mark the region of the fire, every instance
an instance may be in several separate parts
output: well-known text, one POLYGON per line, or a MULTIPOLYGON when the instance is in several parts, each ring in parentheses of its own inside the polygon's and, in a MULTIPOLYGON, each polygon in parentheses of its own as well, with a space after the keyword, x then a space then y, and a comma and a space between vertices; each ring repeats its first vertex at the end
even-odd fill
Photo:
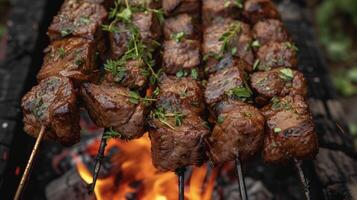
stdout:
MULTIPOLYGON (((177 199, 178 195, 178 183, 177 176, 172 172, 162 173, 158 173, 152 164, 151 158, 150 141, 147 133, 143 137, 129 142, 125 142, 118 140, 110 140, 106 149, 107 153, 114 146, 121 151, 112 157, 111 162, 114 166, 109 176, 104 178, 98 179, 95 189, 95 193, 97 200, 125 199, 129 196, 139 200, 166 200, 177 199)), ((208 166, 198 168, 194 168, 191 173, 190 178, 186 180, 185 199, 190 200, 209 200, 211 197, 217 172, 216 170, 208 170, 208 166)), ((92 183, 92 175, 85 165, 81 162, 77 162, 77 169, 80 175, 86 183, 92 183)), ((99 149, 99 143, 95 142, 91 148, 99 149)))

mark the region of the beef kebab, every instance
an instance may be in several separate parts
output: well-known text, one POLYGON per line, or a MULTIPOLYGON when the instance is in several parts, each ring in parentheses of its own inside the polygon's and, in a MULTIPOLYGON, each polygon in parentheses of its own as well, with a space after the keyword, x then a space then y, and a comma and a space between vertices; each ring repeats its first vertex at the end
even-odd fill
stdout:
POLYGON ((205 0, 203 3, 203 16, 211 16, 206 18, 204 32, 203 51, 206 63, 205 68, 208 77, 208 81, 205 92, 205 100, 210 110, 211 118, 210 122, 214 125, 213 131, 206 141, 210 160, 215 164, 223 163, 228 161, 235 160, 237 165, 237 171, 241 195, 241 199, 247 199, 247 195, 245 185, 241 164, 242 161, 246 161, 260 151, 264 140, 264 118, 260 111, 254 107, 252 99, 253 95, 247 79, 247 74, 253 70, 254 56, 251 45, 253 39, 250 26, 242 21, 237 20, 241 17, 241 9, 243 5, 235 1, 219 1, 205 0))
POLYGON ((185 168, 191 165, 202 165, 206 160, 204 148, 204 138, 209 134, 209 129, 203 115, 205 108, 203 94, 203 88, 199 80, 203 70, 201 70, 201 56, 200 47, 201 41, 200 14, 200 9, 201 1, 197 0, 181 1, 175 1, 167 0, 162 2, 165 15, 163 51, 163 73, 160 78, 157 89, 157 101, 150 115, 149 126, 153 164, 159 171, 175 171, 178 176, 179 188, 179 199, 184 200, 184 174, 185 168))
POLYGON ((156 100, 146 95, 146 91, 154 85, 158 76, 155 74, 154 67, 156 63, 155 49, 159 46, 157 41, 160 39, 161 33, 160 21, 162 17, 161 11, 157 9, 161 6, 161 1, 116 1, 110 15, 111 21, 109 25, 104 25, 103 29, 109 32, 110 52, 110 57, 105 64, 105 71, 103 79, 100 83, 86 83, 81 85, 80 92, 84 105, 88 111, 90 116, 98 126, 106 128, 102 138, 101 144, 99 149, 93 174, 93 181, 91 185, 90 191, 94 190, 95 185, 99 172, 107 140, 109 138, 115 137, 124 140, 129 140, 141 137, 145 133, 146 117, 151 102, 156 100))
POLYGON ((263 159, 268 163, 282 163, 293 160, 298 170, 300 179, 303 182, 306 199, 310 199, 309 187, 307 181, 302 172, 300 159, 302 160, 314 158, 318 150, 318 144, 313 122, 312 117, 307 104, 305 98, 307 92, 305 79, 303 74, 297 70, 297 48, 291 40, 287 31, 277 14, 277 10, 274 4, 268 0, 249 0, 245 2, 245 15, 254 26, 253 31, 256 47, 256 57, 255 66, 258 71, 252 74, 251 79, 251 86, 257 95, 256 100, 257 104, 264 106, 261 110, 266 120, 266 136, 263 149, 263 159), (252 12, 252 7, 261 7, 252 12))
POLYGON ((64 145, 72 145, 80 140, 79 116, 76 89, 77 85, 82 82, 91 80, 96 78, 95 72, 96 52, 103 50, 102 45, 102 38, 100 26, 106 19, 107 13, 103 5, 108 1, 93 1, 88 0, 78 1, 69 0, 64 2, 59 13, 54 19, 48 31, 48 35, 51 40, 51 44, 45 51, 44 63, 37 77, 39 84, 31 89, 22 99, 22 107, 24 115, 24 128, 27 133, 37 138, 32 152, 15 195, 14 199, 20 199, 28 177, 34 158, 37 153, 42 138, 54 139, 64 145))

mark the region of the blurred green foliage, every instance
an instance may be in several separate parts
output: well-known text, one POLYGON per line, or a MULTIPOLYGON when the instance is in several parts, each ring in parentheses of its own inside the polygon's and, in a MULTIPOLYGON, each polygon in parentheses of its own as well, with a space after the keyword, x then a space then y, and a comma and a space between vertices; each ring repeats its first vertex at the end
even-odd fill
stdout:
POLYGON ((6 27, 4 25, 0 24, 0 40, 5 33, 6 29, 6 27))
POLYGON ((356 94, 357 94, 357 67, 353 67, 349 69, 337 70, 337 72, 335 73, 333 73, 333 81, 336 88, 343 96, 348 97, 352 96, 356 94))
POLYGON ((324 0, 318 7, 316 13, 316 20, 320 33, 320 39, 321 43, 325 46, 330 58, 337 61, 344 60, 342 61, 353 59, 354 53, 350 53, 353 51, 353 39, 350 35, 354 36, 356 30, 357 24, 357 0, 324 0))

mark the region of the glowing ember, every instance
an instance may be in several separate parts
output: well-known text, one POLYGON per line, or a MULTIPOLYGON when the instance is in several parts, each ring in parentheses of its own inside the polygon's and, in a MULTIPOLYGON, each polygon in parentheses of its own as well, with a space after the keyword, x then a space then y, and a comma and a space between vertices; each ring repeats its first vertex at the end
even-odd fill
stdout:
MULTIPOLYGON (((98 179, 95 189, 95 193, 97 200, 119 199, 126 199, 127 196, 133 195, 134 199, 147 200, 162 200, 177 199, 178 195, 177 177, 173 172, 163 173, 158 173, 152 164, 151 158, 150 141, 147 133, 142 138, 128 142, 113 139, 109 141, 106 151, 107 151, 114 147, 120 149, 120 152, 113 156, 111 160, 115 168, 109 177, 101 179, 98 179)), ((185 198, 189 200, 209 200, 212 194, 217 171, 213 170, 207 174, 208 168, 206 167, 201 167, 193 170, 185 191, 185 198)), ((85 182, 90 184, 92 181, 92 175, 83 163, 78 162, 77 169, 85 182)), ((89 149, 99 149, 99 142, 95 142, 89 149)))

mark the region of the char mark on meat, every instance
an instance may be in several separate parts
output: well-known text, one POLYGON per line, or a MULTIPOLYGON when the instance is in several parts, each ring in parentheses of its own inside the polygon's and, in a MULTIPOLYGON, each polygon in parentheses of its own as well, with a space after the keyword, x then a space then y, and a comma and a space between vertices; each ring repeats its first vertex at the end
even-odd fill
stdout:
POLYGON ((289 34, 285 28, 283 23, 279 20, 273 19, 270 19, 266 20, 257 22, 253 28, 253 37, 258 41, 260 46, 267 44, 269 42, 285 42, 290 40, 289 34))
POLYGON ((295 68, 297 67, 297 50, 296 46, 289 42, 278 43, 276 42, 270 42, 260 47, 257 53, 257 57, 258 61, 257 68, 259 70, 268 70, 270 69, 282 67, 295 68))
POLYGON ((54 41, 50 46, 46 48, 45 52, 44 63, 40 71, 37 76, 37 78, 39 81, 52 76, 62 76, 70 78, 73 80, 82 81, 86 81, 93 80, 98 75, 98 71, 96 68, 96 53, 95 42, 91 40, 80 38, 65 38, 65 39, 54 41))
POLYGON ((154 166, 161 171, 174 171, 179 168, 185 167, 191 165, 201 165, 205 161, 204 138, 208 135, 209 131, 204 120, 195 113, 191 111, 191 106, 186 105, 178 94, 171 92, 164 92, 159 95, 156 107, 151 113, 150 122, 150 131, 149 129, 152 145, 152 157, 154 166))
POLYGON ((262 107, 262 112, 266 119, 266 132, 267 136, 264 143, 263 157, 266 162, 273 163, 281 163, 293 158, 302 159, 307 159, 314 158, 318 150, 318 144, 317 137, 314 130, 314 125, 308 106, 302 96, 296 95, 292 95, 281 98, 273 98, 270 104, 263 108, 262 107))
POLYGON ((276 97, 283 97, 287 95, 298 95, 305 96, 307 92, 307 88, 304 76, 301 72, 287 68, 277 68, 267 71, 262 71, 256 72, 251 75, 251 85, 252 89, 256 92, 257 96, 256 101, 259 105, 263 105, 267 103, 271 98, 276 97))
POLYGON ((261 113, 254 106, 238 101, 230 101, 224 101, 218 104, 215 109, 217 114, 216 123, 211 135, 208 138, 206 142, 208 147, 209 155, 211 161, 216 164, 233 160, 238 156, 242 161, 249 159, 261 150, 264 139, 264 128, 265 120, 261 113))
POLYGON ((281 18, 279 12, 274 4, 271 0, 248 0, 244 2, 243 13, 243 14, 247 21, 250 21, 251 24, 254 24, 260 21, 267 19, 279 19, 281 18))
POLYGON ((97 85, 89 83, 84 83, 81 88, 81 95, 84 105, 92 118, 98 126, 102 127, 111 128, 120 134, 119 137, 122 139, 128 140, 141 137, 144 133, 145 119, 146 108, 137 96, 127 88, 105 84, 97 85))
POLYGON ((75 89, 71 81, 65 77, 58 77, 52 76, 41 81, 38 85, 33 87, 22 99, 22 106, 24 117, 24 130, 31 136, 37 137, 42 126, 46 127, 45 139, 52 139, 66 146, 75 144, 79 141, 80 137, 79 116, 79 112, 77 108, 77 101, 75 89))
POLYGON ((201 5, 201 1, 199 0, 164 0, 162 3, 162 8, 166 16, 173 16, 178 14, 187 13, 191 13, 193 14, 200 13, 201 5))

